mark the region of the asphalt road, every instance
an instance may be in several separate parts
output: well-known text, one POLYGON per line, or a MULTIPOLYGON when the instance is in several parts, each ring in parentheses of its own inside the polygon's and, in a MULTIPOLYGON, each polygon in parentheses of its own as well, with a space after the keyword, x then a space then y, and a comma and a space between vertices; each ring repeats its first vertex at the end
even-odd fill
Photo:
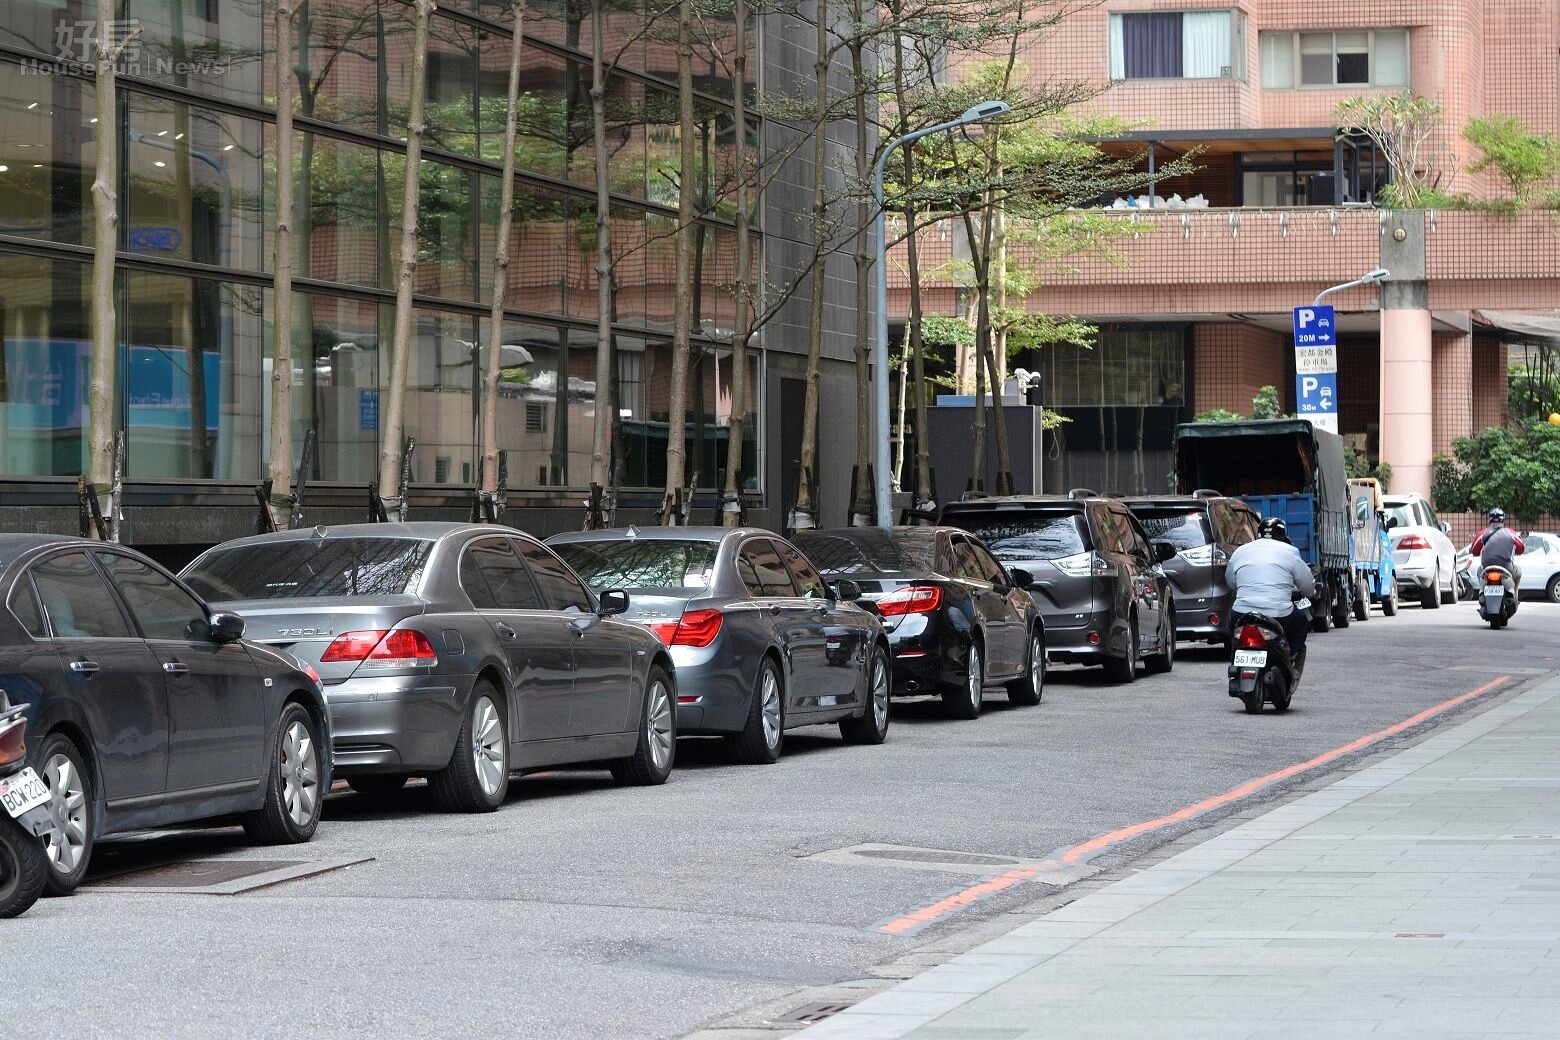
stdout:
MULTIPOLYGON (((560 1039, 673 1037, 800 990, 863 977, 874 966, 993 920, 1053 890, 1040 878, 1011 885, 919 929, 888 935, 881 926, 1009 868, 999 863, 957 869, 860 856, 811 857, 866 842, 1039 861, 1100 835, 1161 817, 1342 746, 1507 675, 1489 692, 1355 754, 1383 753, 1462 711, 1472 711, 1560 667, 1560 607, 1526 602, 1508 631, 1489 632, 1467 603, 1433 612, 1414 609, 1313 638, 1309 669, 1290 714, 1248 717, 1226 692, 1222 657, 1184 644, 1173 674, 1109 687, 1097 670, 1053 667, 1042 705, 1015 710, 994 690, 979 721, 947 721, 934 702, 897 703, 889 742, 880 748, 846 747, 833 729, 789 733, 786 757, 774 767, 726 766, 713 743, 683 740, 673 780, 660 789, 617 788, 604 773, 566 772, 525 779, 497 815, 441 816, 415 787, 388 804, 344 793, 332 797, 316 842, 300 848, 248 849, 234 827, 196 830, 101 844, 93 882, 74 898, 43 901, 22 919, 0 923, 7 953, 0 1008, 68 1037, 462 1036, 560 1039), (356 864, 231 895, 157 891, 155 883, 207 884, 214 878, 135 873, 171 861, 194 861, 209 872, 218 860, 356 864)), ((1091 866, 1116 868, 1224 814, 1241 812, 1352 762, 1346 755, 1215 809, 1100 851, 1091 866)))

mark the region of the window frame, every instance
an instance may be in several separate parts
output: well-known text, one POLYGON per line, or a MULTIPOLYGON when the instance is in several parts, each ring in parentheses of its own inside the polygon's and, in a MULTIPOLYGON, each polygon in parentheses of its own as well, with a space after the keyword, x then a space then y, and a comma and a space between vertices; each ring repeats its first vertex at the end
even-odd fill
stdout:
POLYGON ((92 550, 92 555, 110 588, 119 600, 122 610, 131 622, 132 631, 146 641, 199 643, 210 642, 210 629, 211 609, 204 600, 172 575, 165 572, 156 566, 125 552, 111 549, 92 550), (201 611, 198 618, 205 626, 207 634, 202 638, 195 638, 188 635, 178 636, 151 635, 146 629, 124 589, 118 585, 115 575, 108 562, 108 557, 119 557, 144 568, 154 576, 162 578, 173 588, 191 599, 201 611))
POLYGON ((32 579, 30 566, 23 568, 12 583, 5 599, 5 608, 11 615, 27 638, 35 642, 49 640, 52 635, 52 626, 32 579), (32 631, 16 611, 14 601, 17 595, 25 589, 25 594, 30 597, 33 607, 41 623, 42 631, 41 635, 32 631))
POLYGON ((802 594, 796 580, 778 547, 772 539, 765 537, 752 537, 744 540, 738 545, 735 558, 738 566, 738 574, 750 598, 754 600, 787 599, 799 599, 802 594), (748 562, 748 567, 752 572, 757 588, 764 591, 756 592, 742 575, 741 568, 745 554, 751 549, 766 544, 774 554, 782 571, 789 577, 791 588, 790 594, 776 594, 769 592, 759 573, 758 567, 753 562, 748 562))
POLYGON ((510 535, 507 539, 527 571, 544 609, 549 609, 561 613, 575 612, 575 616, 599 613, 599 600, 591 589, 573 570, 570 566, 542 542, 528 537, 510 535), (554 598, 537 573, 532 562, 532 556, 525 551, 529 546, 537 549, 542 557, 549 559, 563 569, 564 577, 571 579, 584 596, 584 607, 572 603, 560 604, 554 602, 554 598))
POLYGON ((69 545, 31 561, 26 566, 24 575, 31 581, 46 623, 51 639, 131 640, 144 643, 136 625, 106 569, 96 558, 96 553, 81 545, 69 545), (52 617, 38 587, 35 573, 37 568, 72 554, 77 554, 86 558, 90 566, 104 587, 125 629, 125 635, 84 635, 62 634, 55 630, 52 617))
MULTIPOLYGON (((1152 82, 1156 83, 1229 81, 1243 82, 1247 79, 1246 38, 1247 28, 1245 14, 1238 6, 1212 8, 1193 7, 1173 10, 1156 9, 1109 11, 1106 20, 1107 37, 1106 46, 1107 78, 1112 82, 1152 82), (1125 31, 1125 18, 1134 15, 1175 15, 1183 17, 1188 14, 1210 14, 1224 13, 1230 18, 1227 64, 1229 75, 1203 76, 1188 76, 1184 75, 1176 76, 1127 76, 1125 72, 1125 52, 1121 54, 1122 76, 1118 79, 1109 70, 1115 67, 1116 20, 1121 19, 1123 36, 1125 31)), ((1184 34, 1184 20, 1181 28, 1184 34)))
POLYGON ((1259 67, 1257 81, 1260 89, 1278 91, 1282 90, 1397 89, 1411 89, 1412 31, 1408 26, 1386 27, 1275 30, 1259 32, 1258 53, 1259 67), (1362 83, 1338 83, 1337 78, 1337 38, 1340 33, 1362 33, 1367 33, 1367 81, 1362 83), (1301 36, 1324 34, 1331 36, 1330 63, 1332 82, 1324 83, 1304 83, 1301 43, 1301 36), (1379 81, 1377 67, 1377 34, 1402 34, 1405 56, 1403 83, 1384 83, 1379 81), (1288 36, 1292 79, 1288 85, 1268 86, 1264 79, 1267 66, 1262 57, 1262 37, 1288 36))
POLYGON ((479 611, 528 611, 549 609, 546 599, 543 595, 529 566, 509 537, 496 534, 482 534, 467 541, 462 547, 456 570, 456 579, 467 598, 472 601, 473 609, 479 611), (508 607, 500 604, 480 560, 474 555, 474 551, 488 542, 496 542, 505 546, 529 584, 536 601, 536 607, 508 607), (477 576, 482 582, 493 605, 487 607, 476 605, 461 574, 469 558, 477 576))

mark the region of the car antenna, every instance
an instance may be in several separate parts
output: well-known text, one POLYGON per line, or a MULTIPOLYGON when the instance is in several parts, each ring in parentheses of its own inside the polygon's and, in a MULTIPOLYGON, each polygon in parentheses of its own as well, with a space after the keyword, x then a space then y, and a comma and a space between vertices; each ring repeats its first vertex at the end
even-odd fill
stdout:
POLYGON ((630 524, 626 531, 626 536, 631 539, 638 537, 639 530, 635 524, 630 524))
POLYGON ((327 528, 323 525, 316 525, 314 529, 314 537, 319 538, 324 538, 327 534, 327 528))

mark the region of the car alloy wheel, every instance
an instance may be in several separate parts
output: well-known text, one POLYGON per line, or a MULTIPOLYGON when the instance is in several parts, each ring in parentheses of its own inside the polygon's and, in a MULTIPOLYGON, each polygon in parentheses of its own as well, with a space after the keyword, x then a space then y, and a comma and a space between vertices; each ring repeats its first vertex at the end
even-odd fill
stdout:
POLYGON ((968 699, 968 709, 972 717, 979 714, 982 707, 984 686, 983 665, 979 643, 972 642, 969 651, 966 684, 966 695, 968 699))
POLYGON ((674 711, 666 683, 657 675, 653 680, 648 695, 648 704, 646 712, 646 733, 648 752, 657 771, 667 770, 672 757, 674 742, 674 711))
POLYGON ((51 868, 58 873, 68 875, 76 871, 87 848, 87 802, 84 780, 74 762, 64 753, 55 753, 45 762, 41 774, 51 794, 47 807, 53 828, 43 837, 51 868))
POLYGON ((508 774, 506 738, 500 715, 496 706, 487 695, 477 698, 472 717, 472 753, 476 777, 483 792, 488 798, 495 798, 508 774))
POLYGON ((284 803, 287 814, 295 826, 306 829, 314 819, 319 796, 319 764, 315 742, 307 726, 300 720, 295 719, 288 727, 280 744, 280 774, 282 778, 284 803))
POLYGON ((871 708, 876 727, 881 730, 886 729, 888 722, 890 695, 890 686, 888 670, 878 656, 874 654, 871 678, 871 693, 872 701, 871 708))
POLYGON ((778 679, 772 669, 766 669, 763 674, 760 689, 762 726, 765 745, 771 749, 777 747, 780 739, 782 720, 782 712, 778 679))

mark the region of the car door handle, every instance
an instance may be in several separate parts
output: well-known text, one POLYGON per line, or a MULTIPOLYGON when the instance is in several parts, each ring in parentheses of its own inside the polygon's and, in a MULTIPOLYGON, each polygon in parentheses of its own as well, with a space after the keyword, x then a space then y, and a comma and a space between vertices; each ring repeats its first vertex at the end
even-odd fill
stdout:
POLYGON ((100 671, 100 665, 96 662, 82 659, 84 660, 71 661, 69 666, 72 671, 83 674, 94 674, 100 671))
POLYGON ((162 668, 166 673, 174 675, 181 675, 189 673, 189 666, 176 660, 162 663, 162 668))
POLYGON ((495 623, 496 630, 502 639, 512 639, 516 637, 516 632, 512 627, 502 622, 495 623))
POLYGON ((781 612, 781 607, 777 605, 771 605, 768 609, 770 614, 778 616, 781 612))

